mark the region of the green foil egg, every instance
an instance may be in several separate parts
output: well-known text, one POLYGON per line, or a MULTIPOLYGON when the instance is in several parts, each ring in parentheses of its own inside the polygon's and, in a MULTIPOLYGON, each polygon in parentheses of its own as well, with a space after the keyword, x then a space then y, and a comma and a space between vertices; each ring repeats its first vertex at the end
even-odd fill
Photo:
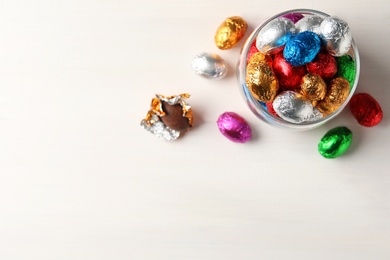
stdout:
POLYGON ((351 89, 353 85, 355 80, 356 74, 356 70, 355 63, 352 58, 348 55, 345 55, 343 56, 337 58, 336 57, 338 70, 336 76, 340 76, 345 78, 346 79, 347 79, 350 84, 351 89))
POLYGON ((340 156, 346 152, 349 148, 352 142, 352 134, 351 130, 346 127, 337 127, 330 130, 323 136, 318 145, 318 150, 321 155, 326 158, 336 158, 340 156))

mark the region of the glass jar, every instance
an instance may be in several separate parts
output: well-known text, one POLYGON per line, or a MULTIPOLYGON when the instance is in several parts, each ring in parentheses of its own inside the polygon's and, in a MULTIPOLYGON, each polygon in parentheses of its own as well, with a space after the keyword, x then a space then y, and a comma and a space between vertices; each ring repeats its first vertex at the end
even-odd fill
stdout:
POLYGON ((340 107, 332 113, 316 121, 309 121, 301 123, 293 123, 285 120, 270 113, 264 103, 259 101, 251 95, 246 83, 246 75, 247 59, 249 51, 258 34, 264 26, 273 20, 281 17, 285 17, 297 15, 309 16, 316 15, 320 16, 324 19, 330 15, 319 11, 307 9, 295 9, 280 13, 272 17, 256 28, 247 39, 243 46, 240 54, 240 58, 237 69, 237 74, 241 91, 248 106, 255 115, 263 121, 271 125, 287 129, 304 130, 312 129, 322 125, 337 116, 347 105, 354 93, 357 87, 360 70, 360 62, 358 50, 353 40, 351 47, 347 54, 351 57, 354 62, 356 71, 353 86, 351 86, 350 92, 348 97, 340 107))

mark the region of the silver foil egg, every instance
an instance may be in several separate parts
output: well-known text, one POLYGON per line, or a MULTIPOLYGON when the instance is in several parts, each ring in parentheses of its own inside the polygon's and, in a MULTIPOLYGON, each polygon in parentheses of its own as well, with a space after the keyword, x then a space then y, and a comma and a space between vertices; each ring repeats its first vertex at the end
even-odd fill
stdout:
POLYGON ((292 91, 284 91, 277 96, 273 102, 273 107, 276 113, 283 119, 289 122, 296 123, 300 123, 308 121, 315 121, 321 119, 323 116, 321 112, 317 108, 313 107, 311 102, 302 95, 296 92, 292 91))
POLYGON ((219 55, 208 53, 202 52, 194 57, 192 61, 192 69, 198 74, 206 78, 213 79, 220 79, 227 75, 228 69, 228 67, 225 62, 219 55))
POLYGON ((299 33, 300 32, 307 31, 311 31, 319 35, 320 33, 320 27, 323 20, 323 18, 317 15, 309 15, 311 16, 307 16, 299 20, 295 25, 295 26, 299 33))
POLYGON ((285 44, 296 32, 295 24, 289 19, 285 18, 278 18, 271 21, 264 26, 259 32, 256 39, 256 46, 258 50, 264 54, 273 54, 281 50, 285 44))
POLYGON ((328 51, 332 56, 341 56, 347 53, 351 47, 352 41, 352 36, 350 28, 346 22, 336 17, 327 17, 322 21, 320 28, 320 36, 325 43, 328 51))

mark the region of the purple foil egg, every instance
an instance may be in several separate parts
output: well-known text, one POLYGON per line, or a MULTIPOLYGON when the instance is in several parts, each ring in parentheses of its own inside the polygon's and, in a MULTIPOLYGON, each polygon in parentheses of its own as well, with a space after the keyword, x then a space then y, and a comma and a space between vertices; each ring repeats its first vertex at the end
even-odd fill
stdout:
POLYGON ((288 13, 282 16, 282 17, 290 19, 293 23, 296 23, 303 18, 305 17, 300 13, 288 13))
POLYGON ((240 143, 244 143, 250 140, 252 136, 252 132, 250 127, 248 123, 240 116, 237 114, 233 112, 225 112, 219 116, 217 123, 219 129, 222 134, 230 140, 234 142, 240 143))

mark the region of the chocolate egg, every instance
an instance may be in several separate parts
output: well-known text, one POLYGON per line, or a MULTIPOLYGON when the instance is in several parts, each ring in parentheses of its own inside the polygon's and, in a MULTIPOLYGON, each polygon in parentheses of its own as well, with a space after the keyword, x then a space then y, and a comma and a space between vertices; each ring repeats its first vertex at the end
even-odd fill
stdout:
POLYGON ((207 53, 202 52, 194 57, 192 61, 192 69, 198 74, 206 78, 211 79, 220 79, 224 77, 225 77, 228 71, 228 67, 225 62, 219 55, 207 53))
POLYGON ((220 49, 225 50, 230 49, 235 46, 240 39, 245 35, 247 28, 247 24, 241 17, 237 16, 233 16, 233 17, 228 18, 221 24, 217 30, 214 38, 216 46, 220 49))
POLYGON ((273 72, 271 67, 265 62, 255 62, 247 64, 246 84, 252 96, 256 99, 260 101, 265 102, 273 101, 279 89, 279 85, 277 80, 273 72))
POLYGON ((296 123, 300 123, 308 121, 315 121, 322 118, 322 114, 318 110, 312 106, 311 102, 302 95, 296 92, 292 91, 284 91, 276 96, 275 100, 273 102, 273 107, 276 113, 283 119, 289 122, 296 123))
POLYGON ((290 38, 286 44, 283 53, 284 57, 288 62, 294 66, 300 66, 313 61, 316 56, 320 50, 321 45, 321 41, 319 37, 315 33, 308 31, 304 31, 306 32, 301 32, 290 38))
POLYGON ((182 94, 166 97, 162 95, 157 95, 153 98, 148 112, 146 118, 141 121, 141 126, 146 130, 152 133, 157 136, 169 141, 175 140, 179 137, 181 133, 187 131, 192 125, 193 118, 191 106, 184 100, 190 96, 189 94, 182 94))
POLYGON ((315 74, 306 74, 302 79, 300 86, 301 88, 301 93, 307 98, 311 101, 317 101, 322 100, 325 96, 327 91, 327 87, 325 82, 319 75, 315 74))
POLYGON ((317 15, 309 15, 311 16, 307 16, 299 20, 295 25, 296 28, 298 32, 309 31, 313 32, 317 34, 320 34, 320 27, 323 20, 323 18, 317 15))
POLYGON ((336 17, 326 17, 322 22, 320 28, 320 36, 323 40, 329 53, 333 56, 341 56, 347 53, 351 47, 352 41, 352 36, 351 31, 348 25, 345 21, 340 19, 336 17))
POLYGON ((340 156, 346 152, 349 148, 352 142, 352 134, 351 130, 346 127, 337 127, 330 130, 323 136, 318 145, 318 150, 321 155, 326 158, 336 158, 340 156))
POLYGON ((293 89, 299 87, 300 84, 303 76, 307 73, 304 66, 293 66, 288 62, 285 60, 282 53, 279 53, 274 56, 273 64, 273 68, 274 72, 278 79, 280 86, 283 86, 284 88, 293 89))
POLYGON ((306 64, 306 68, 309 73, 313 74, 317 74, 323 78, 323 79, 328 80, 332 79, 336 74, 338 69, 337 68, 337 63, 335 58, 329 54, 327 53, 319 53, 313 61, 306 64))
POLYGON ((183 114, 183 110, 181 105, 179 104, 171 105, 164 101, 162 103, 162 109, 165 113, 165 115, 161 117, 161 121, 167 126, 174 130, 181 132, 186 131, 190 126, 188 118, 184 117, 183 114))
POLYGON ((371 127, 375 126, 380 123, 383 117, 383 112, 379 104, 372 96, 367 93, 359 93, 354 95, 351 99, 349 104, 350 106, 350 110, 353 115, 358 122, 360 124, 367 127, 371 127))
POLYGON ((259 51, 265 54, 273 54, 281 51, 286 43, 296 31, 294 23, 290 19, 284 18, 278 18, 271 21, 262 28, 259 32, 256 39, 256 46, 259 51))
POLYGON ((220 131, 223 135, 233 142, 244 143, 250 140, 252 136, 252 134, 251 129, 249 125, 242 117, 237 114, 233 112, 224 112, 218 119, 217 124, 220 131))
POLYGON ((341 77, 337 77, 330 81, 327 91, 326 95, 325 95, 324 99, 318 102, 317 107, 324 115, 328 115, 332 113, 338 109, 345 101, 348 97, 350 92, 350 87, 349 83, 345 78, 341 77))

